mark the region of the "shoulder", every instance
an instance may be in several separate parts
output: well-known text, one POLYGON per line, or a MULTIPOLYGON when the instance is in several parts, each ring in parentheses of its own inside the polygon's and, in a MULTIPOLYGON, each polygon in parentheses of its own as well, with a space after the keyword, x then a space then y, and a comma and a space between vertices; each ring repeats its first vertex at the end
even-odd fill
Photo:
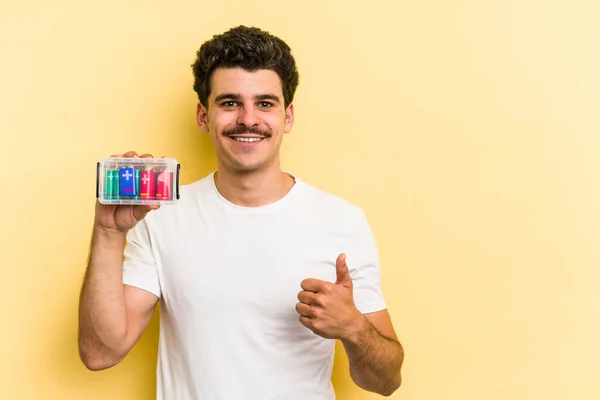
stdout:
POLYGON ((213 172, 191 183, 182 185, 180 188, 180 204, 187 204, 188 202, 192 202, 199 198, 203 198, 208 196, 213 192, 214 184, 214 172, 213 172))
POLYGON ((366 216, 362 208, 358 205, 353 203, 341 196, 317 187, 302 180, 297 178, 298 185, 300 185, 302 194, 302 202, 306 209, 310 210, 311 214, 316 215, 326 220, 335 220, 342 223, 347 226, 355 226, 366 221, 366 216))

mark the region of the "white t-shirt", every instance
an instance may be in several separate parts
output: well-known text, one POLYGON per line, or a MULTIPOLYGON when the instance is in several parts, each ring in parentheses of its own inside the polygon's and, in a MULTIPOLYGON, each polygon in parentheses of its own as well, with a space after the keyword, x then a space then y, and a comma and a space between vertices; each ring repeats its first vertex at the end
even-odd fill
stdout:
POLYGON ((153 293, 160 298, 160 329, 157 374, 157 400, 328 400, 336 398, 331 382, 335 341, 321 338, 300 323, 295 309, 302 279, 313 278, 336 282, 336 257, 345 252, 353 284, 356 307, 364 314, 386 308, 380 287, 380 268, 376 243, 362 210, 340 198, 317 189, 295 177, 296 183, 284 197, 275 203, 259 207, 242 207, 225 200, 216 189, 213 172, 203 179, 180 187, 181 199, 177 205, 165 206, 148 214, 128 235, 123 274, 124 283, 153 293))

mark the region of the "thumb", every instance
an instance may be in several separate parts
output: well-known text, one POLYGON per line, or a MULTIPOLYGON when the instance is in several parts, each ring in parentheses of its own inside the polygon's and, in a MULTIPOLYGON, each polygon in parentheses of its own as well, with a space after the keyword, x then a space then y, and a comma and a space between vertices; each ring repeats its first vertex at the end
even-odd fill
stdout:
POLYGON ((352 282, 346 262, 346 255, 343 253, 338 256, 336 263, 336 283, 346 287, 352 287, 352 282))

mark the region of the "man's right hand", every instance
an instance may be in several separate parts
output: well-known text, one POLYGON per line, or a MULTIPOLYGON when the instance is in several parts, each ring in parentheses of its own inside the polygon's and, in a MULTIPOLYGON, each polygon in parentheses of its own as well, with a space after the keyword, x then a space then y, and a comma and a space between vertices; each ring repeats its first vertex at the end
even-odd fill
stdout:
MULTIPOLYGON (((157 296, 145 290, 123 284, 124 251, 127 233, 152 210, 159 209, 158 205, 108 205, 102 204, 96 200, 94 227, 90 255, 80 296, 78 342, 80 357, 86 367, 92 370, 99 370, 109 368, 120 362, 129 352, 149 324, 158 300, 157 296)), ((112 156, 122 158, 153 158, 148 153, 138 157, 136 152, 131 151, 126 153, 112 156)))
MULTIPOLYGON (((94 224, 95 228, 114 233, 126 234, 130 230, 151 211, 160 208, 160 205, 109 205, 101 204, 97 199, 95 210, 95 220, 94 224)), ((134 151, 130 151, 123 154, 112 155, 111 157, 128 158, 154 158, 149 154, 144 154, 140 156, 134 151)))

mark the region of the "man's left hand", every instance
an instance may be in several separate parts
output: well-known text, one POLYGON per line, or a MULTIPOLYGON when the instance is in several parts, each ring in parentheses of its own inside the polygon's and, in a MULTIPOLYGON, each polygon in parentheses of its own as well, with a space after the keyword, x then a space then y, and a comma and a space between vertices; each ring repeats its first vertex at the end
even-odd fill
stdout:
POLYGON ((302 291, 298 295, 299 302, 296 306, 296 310, 300 315, 299 319, 302 324, 318 335, 328 339, 346 339, 350 340, 364 329, 365 319, 355 305, 353 295, 353 284, 347 267, 345 254, 340 254, 336 261, 336 282, 332 283, 312 278, 306 279, 301 282, 302 291))

